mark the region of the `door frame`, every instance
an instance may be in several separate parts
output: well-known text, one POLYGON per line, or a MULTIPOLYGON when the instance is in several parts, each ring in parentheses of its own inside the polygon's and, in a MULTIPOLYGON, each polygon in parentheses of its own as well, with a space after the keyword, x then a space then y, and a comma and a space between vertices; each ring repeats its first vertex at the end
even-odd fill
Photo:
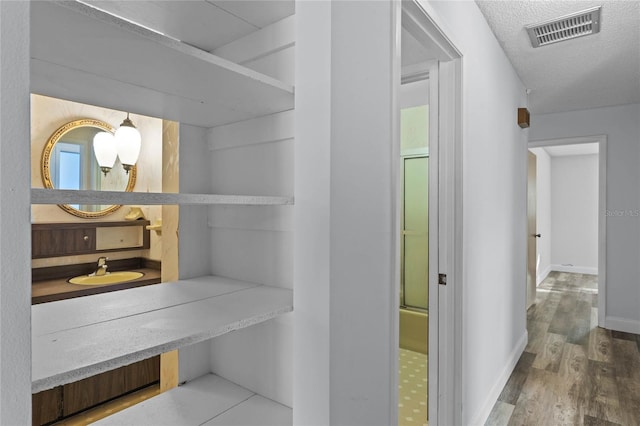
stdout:
POLYGON ((535 169, 537 169, 537 155, 527 149, 527 228, 526 232, 527 250, 527 262, 526 289, 525 293, 526 297, 525 306, 526 311, 535 303, 537 284, 537 264, 536 260, 537 256, 537 236, 538 232, 537 227, 537 170, 533 170, 535 175, 531 176, 531 166, 533 161, 535 169), (532 189, 532 181, 533 183, 533 203, 531 203, 532 189), (533 221, 533 231, 531 228, 531 221, 533 221))
POLYGON ((548 139, 537 139, 528 141, 528 148, 533 148, 563 145, 572 145, 590 143, 599 143, 598 160, 599 168, 598 217, 598 325, 606 329, 606 259, 607 255, 606 244, 607 212, 606 194, 607 164, 607 135, 593 135, 588 136, 548 139))
MULTIPOLYGON (((430 86, 429 101, 429 223, 429 378, 428 395, 429 423, 434 424, 462 424, 462 391, 463 387, 462 360, 462 281, 463 273, 462 250, 462 102, 462 54, 436 20, 438 15, 427 2, 416 0, 403 0, 401 20, 396 27, 399 33, 403 27, 434 54, 434 61, 427 63, 430 86), (439 274, 446 274, 446 285, 439 285, 439 274)), ((397 377, 397 347, 399 339, 399 316, 395 315, 392 321, 392 345, 396 345, 396 360, 392 362, 392 373, 397 377)), ((392 384, 392 394, 396 396, 393 408, 397 418, 398 385, 396 379, 392 384)), ((401 54, 395 54, 396 67, 400 67, 401 54)), ((398 301, 400 287, 395 287, 394 292, 397 296, 391 299, 398 301)), ((398 95, 395 97, 394 111, 399 111, 398 95)), ((401 81, 397 80, 395 90, 399 94, 401 81)), ((400 229, 399 217, 396 217, 395 229, 400 229)), ((399 128, 395 143, 399 150, 399 128)), ((399 53, 400 45, 395 43, 399 53)), ((401 39, 398 32, 396 40, 401 39)))

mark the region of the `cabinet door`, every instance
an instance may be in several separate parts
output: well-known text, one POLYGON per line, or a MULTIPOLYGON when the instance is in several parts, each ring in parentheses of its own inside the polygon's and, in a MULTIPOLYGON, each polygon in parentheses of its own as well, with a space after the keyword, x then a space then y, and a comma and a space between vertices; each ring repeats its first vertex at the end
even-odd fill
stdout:
POLYGON ((99 374, 79 381, 64 385, 64 406, 63 413, 65 417, 79 412, 121 395, 125 393, 125 378, 123 367, 118 369, 99 374))
POLYGON ((160 378, 160 356, 156 356, 124 367, 125 371, 125 387, 127 392, 128 392, 147 386, 153 383, 159 382, 160 378))
POLYGON ((95 251, 95 228, 85 228, 83 229, 40 229, 32 231, 32 258, 38 258, 80 254, 89 253, 95 251))
POLYGON ((35 258, 49 257, 64 252, 65 230, 61 229, 57 230, 32 230, 32 257, 35 258))
POLYGON ((65 417, 82 411, 145 386, 158 382, 160 369, 159 356, 147 359, 81 380, 64 386, 64 406, 63 413, 65 417))
POLYGON ((96 236, 95 228, 89 228, 85 229, 76 229, 67 231, 66 252, 70 254, 83 254, 95 250, 95 234, 96 236))
POLYGON ((32 395, 32 423, 34 426, 38 426, 50 423, 62 417, 62 387, 60 386, 55 388, 43 391, 32 395))

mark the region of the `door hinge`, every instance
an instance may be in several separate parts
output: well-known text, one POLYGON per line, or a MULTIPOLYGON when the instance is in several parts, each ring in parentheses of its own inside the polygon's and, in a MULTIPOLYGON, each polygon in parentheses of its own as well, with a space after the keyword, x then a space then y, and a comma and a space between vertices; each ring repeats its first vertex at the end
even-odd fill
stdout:
POLYGON ((438 284, 441 285, 446 285, 447 283, 447 275, 445 274, 440 273, 438 276, 438 284))

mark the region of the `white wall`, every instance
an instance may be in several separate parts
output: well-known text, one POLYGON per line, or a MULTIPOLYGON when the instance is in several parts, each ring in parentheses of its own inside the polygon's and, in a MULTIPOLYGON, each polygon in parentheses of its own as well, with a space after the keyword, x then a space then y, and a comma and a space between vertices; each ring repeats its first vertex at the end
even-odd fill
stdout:
POLYGON ((527 106, 524 87, 474 2, 434 2, 427 3, 435 12, 436 21, 462 53, 463 121, 463 268, 462 417, 462 424, 483 424, 526 344, 525 288, 526 284, 526 210, 527 130, 520 129, 516 122, 517 108, 527 106))
MULTIPOLYGON (((293 289, 293 206, 211 206, 208 213, 209 236, 211 248, 209 262, 211 273, 245 281, 293 289)), ((209 134, 208 173, 213 193, 229 194, 294 196, 293 161, 295 142, 293 138, 293 120, 280 121, 282 113, 267 117, 210 129, 209 134), (263 140, 266 132, 260 130, 267 121, 271 123, 270 127, 281 127, 277 140, 263 140), (229 143, 236 145, 220 149, 216 146, 229 143)), ((287 406, 293 406, 292 372, 293 356, 293 315, 286 315, 259 325, 213 339, 210 346, 210 365, 213 372, 287 406)))
POLYGON ((0 308, 0 425, 31 425, 31 388, 30 277, 30 226, 29 209, 30 205, 29 184, 29 97, 29 18, 30 6, 28 2, 0 2, 0 308))
POLYGON ((537 233, 541 234, 541 237, 537 239, 537 286, 544 280, 551 270, 551 245, 553 240, 553 236, 551 230, 551 158, 547 152, 542 148, 533 148, 529 150, 536 155, 536 222, 537 233))
MULTIPOLYGON (((210 258, 211 244, 208 232, 206 232, 208 207, 195 205, 189 206, 184 205, 179 208, 179 273, 180 279, 184 279, 211 274, 210 258)), ((198 127, 181 124, 179 134, 179 163, 179 187, 181 193, 211 193, 211 183, 209 177, 210 164, 208 160, 208 148, 206 136, 206 129, 198 127)))
POLYGON ((395 423, 395 379, 398 370, 391 367, 399 344, 392 342, 392 317, 397 315, 397 278, 393 267, 396 253, 394 236, 397 232, 394 218, 399 148, 394 152, 393 118, 400 113, 392 109, 394 81, 399 81, 399 63, 394 75, 392 50, 399 2, 366 1, 360 2, 302 2, 296 2, 296 72, 295 233, 294 304, 295 308, 294 343, 294 425, 378 425, 395 423))
POLYGON ((551 243, 551 259, 552 269, 572 272, 597 274, 598 260, 598 155, 557 156, 551 157, 551 233, 553 237, 551 243))
POLYGON ((640 221, 635 213, 640 210, 640 192, 637 187, 640 180, 640 169, 638 165, 640 158, 640 104, 627 105, 551 114, 534 115, 531 120, 530 140, 563 138, 590 135, 607 135, 607 209, 611 212, 622 212, 622 214, 607 217, 606 230, 607 234, 606 247, 607 252, 606 279, 606 324, 608 328, 640 333, 640 284, 638 280, 640 273, 640 221))

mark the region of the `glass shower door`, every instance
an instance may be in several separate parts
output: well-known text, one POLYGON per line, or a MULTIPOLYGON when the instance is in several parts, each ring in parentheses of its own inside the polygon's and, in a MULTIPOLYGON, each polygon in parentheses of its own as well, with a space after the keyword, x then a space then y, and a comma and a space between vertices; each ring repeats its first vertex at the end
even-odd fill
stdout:
POLYGON ((428 156, 403 157, 404 181, 403 224, 402 235, 402 284, 401 303, 407 307, 428 310, 428 269, 429 249, 428 222, 428 156))

